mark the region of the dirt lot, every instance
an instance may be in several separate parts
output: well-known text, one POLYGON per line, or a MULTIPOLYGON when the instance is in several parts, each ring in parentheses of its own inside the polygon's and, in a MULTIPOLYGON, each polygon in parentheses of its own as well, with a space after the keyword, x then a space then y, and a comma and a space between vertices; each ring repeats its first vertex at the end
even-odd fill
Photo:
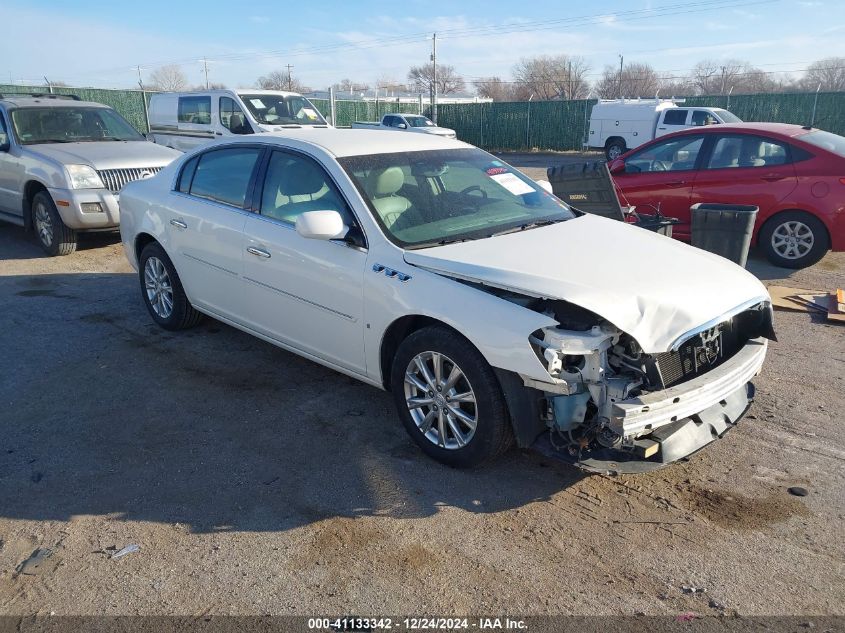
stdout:
MULTIPOLYGON (((71 257, 47 260, 22 229, 0 226, 0 614, 478 614, 676 614, 680 612, 762 614, 845 614, 845 476, 841 413, 845 407, 845 327, 826 324, 803 313, 777 313, 778 342, 772 345, 751 414, 736 430, 689 461, 646 476, 612 478, 591 476, 516 450, 495 465, 473 472, 452 471, 424 458, 405 435, 387 395, 210 320, 191 332, 172 334, 156 328, 145 312, 134 277, 114 236, 92 237, 71 257), (53 555, 37 566, 18 568, 36 548, 51 548, 53 555), (108 554, 133 543, 139 551, 114 560, 108 554), (790 485, 808 488, 807 497, 790 496, 790 485)), ((813 289, 845 284, 845 254, 837 254, 807 270, 791 273, 753 258, 749 267, 764 280, 813 289)))

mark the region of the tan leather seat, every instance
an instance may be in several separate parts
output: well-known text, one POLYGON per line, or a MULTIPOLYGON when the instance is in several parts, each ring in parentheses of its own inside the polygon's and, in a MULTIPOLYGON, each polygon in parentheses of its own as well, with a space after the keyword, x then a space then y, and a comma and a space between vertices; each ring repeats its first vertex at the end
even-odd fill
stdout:
POLYGON ((374 170, 369 177, 368 190, 375 209, 387 228, 392 227, 403 213, 411 207, 411 202, 405 197, 396 195, 404 184, 404 174, 401 168, 394 166, 379 170, 374 170))

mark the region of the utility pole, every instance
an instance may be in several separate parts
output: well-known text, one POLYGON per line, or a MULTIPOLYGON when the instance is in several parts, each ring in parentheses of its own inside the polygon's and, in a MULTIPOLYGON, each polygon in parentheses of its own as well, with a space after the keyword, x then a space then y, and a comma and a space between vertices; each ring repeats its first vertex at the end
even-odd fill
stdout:
POLYGON ((619 95, 619 99, 623 98, 622 91, 622 85, 623 67, 624 57, 620 53, 619 58, 620 58, 619 81, 619 89, 618 87, 619 95))
POLYGON ((431 59, 432 63, 432 88, 431 92, 432 96, 432 119, 435 124, 437 124, 437 71, 436 48, 436 32, 433 34, 431 59))
POLYGON ((138 75, 138 83, 139 87, 143 92, 143 85, 141 72, 140 65, 136 66, 136 67, 138 75))
POLYGON ((572 64, 571 59, 568 63, 568 93, 569 93, 567 98, 570 100, 574 99, 573 91, 572 76, 572 64))
POLYGON ((209 88, 208 71, 208 67, 207 60, 204 56, 203 60, 205 77, 205 86, 207 90, 209 88))
POLYGON ((725 89, 726 75, 726 66, 721 66, 721 76, 722 74, 721 87, 720 94, 724 94, 725 89))
POLYGON ((292 88, 292 80, 291 69, 294 67, 288 63, 286 66, 288 73, 287 88, 289 92, 292 88))

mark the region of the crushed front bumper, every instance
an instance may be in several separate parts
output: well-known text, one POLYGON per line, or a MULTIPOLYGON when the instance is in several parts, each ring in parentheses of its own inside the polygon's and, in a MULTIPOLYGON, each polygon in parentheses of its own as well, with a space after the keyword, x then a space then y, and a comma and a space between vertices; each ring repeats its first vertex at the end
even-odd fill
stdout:
POLYGON ((553 447, 548 433, 542 434, 533 446, 539 452, 591 472, 611 474, 638 473, 651 471, 691 455, 722 436, 737 424, 749 408, 754 396, 754 388, 750 381, 760 371, 767 349, 767 340, 754 339, 747 342, 739 352, 723 364, 707 373, 671 388, 615 403, 611 426, 629 441, 642 436, 659 445, 657 452, 649 457, 642 457, 636 450, 603 448, 586 450, 580 454, 553 447))

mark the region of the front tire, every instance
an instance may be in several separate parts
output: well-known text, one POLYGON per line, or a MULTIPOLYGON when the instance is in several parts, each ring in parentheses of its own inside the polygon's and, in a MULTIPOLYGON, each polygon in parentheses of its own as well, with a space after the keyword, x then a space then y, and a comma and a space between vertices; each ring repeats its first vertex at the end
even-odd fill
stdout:
POLYGON ((453 467, 475 467, 491 460, 505 452, 512 442, 512 434, 507 406, 499 384, 492 369, 477 349, 460 335, 444 327, 432 326, 414 332, 401 343, 393 360, 391 382, 395 403, 407 432, 426 454, 440 462, 453 467))
POLYGON ((51 256, 62 256, 72 254, 77 249, 77 236, 75 231, 64 224, 49 193, 45 191, 40 191, 34 195, 31 209, 32 215, 32 225, 35 230, 38 241, 45 253, 51 256))
POLYGON ((139 278, 143 299, 152 319, 162 328, 173 331, 191 328, 199 323, 203 315, 191 305, 185 293, 178 275, 169 257, 161 246, 156 242, 152 242, 143 249, 139 262, 139 278))
POLYGON ((808 267, 820 261, 829 249, 830 245, 829 235, 823 223, 811 214, 801 211, 789 211, 777 214, 767 221, 760 232, 758 243, 771 263, 784 268, 797 269, 808 267))

